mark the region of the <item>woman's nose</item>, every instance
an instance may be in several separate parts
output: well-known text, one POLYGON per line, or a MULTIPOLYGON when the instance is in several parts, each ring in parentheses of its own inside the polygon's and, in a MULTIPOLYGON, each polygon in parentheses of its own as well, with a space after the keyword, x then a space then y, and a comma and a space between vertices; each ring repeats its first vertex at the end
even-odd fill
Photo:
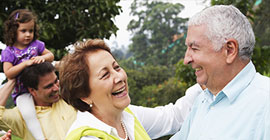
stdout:
POLYGON ((123 73, 119 72, 115 72, 114 75, 114 82, 117 83, 122 82, 124 79, 124 77, 123 73))

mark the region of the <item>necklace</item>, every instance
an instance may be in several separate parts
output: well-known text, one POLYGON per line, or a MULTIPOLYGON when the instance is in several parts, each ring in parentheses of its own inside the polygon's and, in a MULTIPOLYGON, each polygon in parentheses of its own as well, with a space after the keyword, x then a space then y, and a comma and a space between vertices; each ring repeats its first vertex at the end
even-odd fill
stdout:
POLYGON ((125 135, 125 139, 123 140, 128 140, 128 137, 125 125, 121 119, 121 124, 124 130, 125 135))

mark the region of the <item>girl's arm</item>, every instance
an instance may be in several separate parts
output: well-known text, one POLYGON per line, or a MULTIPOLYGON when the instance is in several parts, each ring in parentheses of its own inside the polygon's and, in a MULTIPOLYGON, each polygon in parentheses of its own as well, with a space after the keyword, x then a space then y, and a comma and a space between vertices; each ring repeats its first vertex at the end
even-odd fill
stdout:
POLYGON ((35 62, 32 60, 28 60, 24 61, 21 63, 17 65, 13 66, 13 64, 9 62, 4 62, 3 65, 3 69, 5 74, 8 79, 11 79, 16 77, 24 68, 33 64, 35 62))
POLYGON ((45 48, 41 55, 41 56, 32 57, 31 60, 33 60, 35 64, 37 64, 41 63, 45 61, 52 62, 54 60, 54 56, 52 52, 45 48))
POLYGON ((41 57, 43 57, 46 61, 51 62, 54 60, 54 56, 52 52, 49 50, 45 48, 41 55, 41 57))
POLYGON ((0 100, 0 104, 1 106, 5 106, 6 104, 6 102, 14 87, 15 83, 15 79, 10 79, 12 80, 8 80, 7 84, 6 82, 5 84, 0 90, 0 98, 1 96, 0 100))

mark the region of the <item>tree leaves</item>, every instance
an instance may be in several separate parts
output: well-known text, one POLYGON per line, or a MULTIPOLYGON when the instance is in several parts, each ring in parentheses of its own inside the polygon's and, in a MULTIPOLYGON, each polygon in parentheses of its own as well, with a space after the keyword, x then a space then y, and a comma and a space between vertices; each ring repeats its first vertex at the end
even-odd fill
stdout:
POLYGON ((183 57, 184 53, 183 47, 184 45, 184 39, 180 40, 179 39, 180 43, 176 43, 177 45, 173 48, 168 48, 172 42, 173 35, 180 34, 186 31, 185 22, 188 20, 178 17, 178 14, 183 10, 184 6, 180 4, 165 3, 158 1, 146 1, 134 1, 131 6, 131 15, 136 17, 132 20, 131 20, 128 26, 128 30, 132 31, 134 35, 131 39, 133 43, 129 46, 130 50, 133 54, 136 61, 141 62, 145 64, 162 65, 166 65, 167 66, 175 64, 179 59, 183 57))
MULTIPOLYGON (((44 41, 48 48, 61 49, 65 48, 68 45, 84 38, 105 38, 109 39, 111 34, 115 34, 118 29, 114 23, 113 20, 115 16, 120 14, 122 8, 116 4, 121 0, 109 0, 111 1, 103 0, 37 0, 5 0, 1 1, 0 10, 0 26, 3 27, 3 21, 7 19, 8 16, 13 10, 27 8, 34 12, 38 17, 40 28, 40 40, 44 41)), ((56 59, 59 59, 63 56, 56 56, 56 59)), ((0 31, 1 35, 3 35, 3 28, 0 31)), ((3 36, 1 36, 1 41, 3 41, 3 36)))

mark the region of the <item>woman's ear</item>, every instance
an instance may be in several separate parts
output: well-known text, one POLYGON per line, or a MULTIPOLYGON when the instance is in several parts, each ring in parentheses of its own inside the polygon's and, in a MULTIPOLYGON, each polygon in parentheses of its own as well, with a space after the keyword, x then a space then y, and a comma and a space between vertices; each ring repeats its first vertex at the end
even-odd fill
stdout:
POLYGON ((89 105, 90 104, 92 104, 92 102, 90 98, 88 97, 84 97, 79 99, 81 99, 81 100, 89 105))
POLYGON ((238 44, 237 40, 233 39, 227 39, 227 41, 225 45, 226 57, 226 62, 229 64, 231 64, 238 56, 239 51, 238 44))

